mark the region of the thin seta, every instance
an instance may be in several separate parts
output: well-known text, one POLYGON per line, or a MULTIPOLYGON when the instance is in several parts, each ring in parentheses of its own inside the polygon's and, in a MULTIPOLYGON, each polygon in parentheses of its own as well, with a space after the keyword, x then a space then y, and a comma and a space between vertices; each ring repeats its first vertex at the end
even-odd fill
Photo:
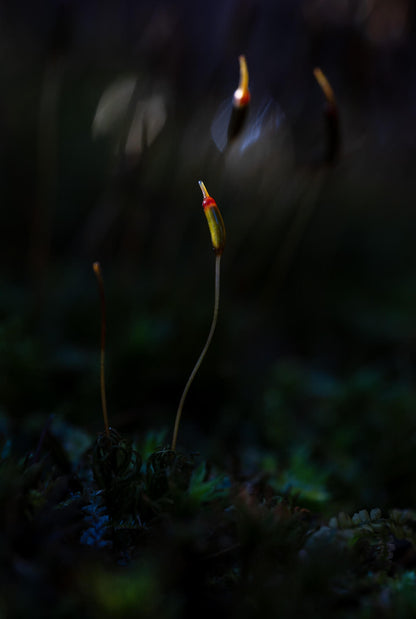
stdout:
MULTIPOLYGON (((94 444, 92 456, 92 467, 95 480, 100 489, 104 490, 109 510, 114 519, 120 512, 126 509, 126 499, 122 505, 120 499, 121 489, 126 489, 129 484, 139 484, 141 480, 141 457, 133 448, 131 441, 122 437, 114 428, 110 427, 108 419, 106 391, 105 386, 105 355, 106 333, 106 305, 103 279, 100 262, 93 262, 93 268, 98 284, 101 313, 100 362, 100 381, 101 401, 104 426, 104 433, 99 434, 94 444)), ((135 504, 138 498, 134 496, 135 504)))

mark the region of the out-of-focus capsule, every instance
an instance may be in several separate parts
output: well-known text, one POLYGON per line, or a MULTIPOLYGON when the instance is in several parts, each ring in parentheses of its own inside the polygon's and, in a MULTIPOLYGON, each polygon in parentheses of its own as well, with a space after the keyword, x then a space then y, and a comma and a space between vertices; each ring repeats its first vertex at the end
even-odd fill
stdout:
POLYGON ((324 112, 327 126, 327 152, 326 159, 328 163, 334 163, 338 158, 340 150, 340 144, 341 140, 340 135, 339 120, 338 107, 333 90, 327 78, 321 69, 317 67, 313 72, 315 77, 324 94, 326 102, 326 108, 324 112))
POLYGON ((248 105, 250 101, 250 94, 248 86, 249 78, 247 65, 244 54, 239 56, 240 72, 240 80, 239 85, 233 96, 233 105, 236 107, 244 107, 248 105))
POLYGON ((327 78, 323 72, 318 66, 313 70, 314 76, 317 81, 323 92, 328 105, 336 108, 336 102, 334 93, 332 88, 327 78))
POLYGON ((203 182, 198 180, 203 196, 203 200, 202 204, 209 228, 213 247, 216 255, 221 255, 224 249, 226 236, 224 223, 219 209, 214 199, 209 194, 203 182))
POLYGON ((228 142, 230 142, 238 136, 242 129, 247 115, 249 102, 250 102, 250 94, 248 86, 249 78, 247 64, 244 55, 239 56, 240 72, 240 78, 239 85, 233 96, 233 105, 230 119, 228 127, 228 142))

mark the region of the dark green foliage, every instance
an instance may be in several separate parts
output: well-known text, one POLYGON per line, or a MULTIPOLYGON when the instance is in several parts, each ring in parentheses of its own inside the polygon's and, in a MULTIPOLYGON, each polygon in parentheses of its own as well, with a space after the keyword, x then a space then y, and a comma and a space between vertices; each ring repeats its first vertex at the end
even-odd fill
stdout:
MULTIPOLYGON (((416 501, 416 489, 410 481, 416 473, 416 463, 413 457, 414 445, 413 438, 416 427, 416 393, 411 383, 378 368, 365 368, 356 370, 341 377, 329 371, 317 370, 296 362, 283 362, 274 368, 265 391, 263 405, 264 433, 270 452, 279 454, 280 469, 293 481, 293 485, 307 500, 308 488, 306 482, 312 480, 316 495, 325 501, 330 497, 339 510, 353 510, 356 505, 377 505, 388 508, 392 505, 407 507, 416 501)), ((277 472, 279 467, 269 462, 270 466, 277 472)))
POLYGON ((118 432, 111 428, 108 436, 104 434, 99 435, 94 445, 92 453, 92 469, 95 481, 99 490, 103 490, 106 504, 110 513, 115 521, 128 517, 138 518, 138 511, 143 483, 143 477, 141 473, 141 456, 134 450, 130 441, 121 437, 118 432))
MULTIPOLYGON (((248 482, 215 473, 207 463, 196 464, 196 458, 161 448, 148 452, 144 463, 132 443, 113 430, 109 438, 102 434, 82 456, 64 449, 54 427, 69 446, 73 429, 53 423, 45 426, 39 455, 18 456, 4 434, 1 442, 0 483, 2 576, 8 586, 0 591, 5 616, 18 617, 30 606, 33 617, 50 617, 49 605, 53 600, 56 617, 70 617, 75 611, 79 617, 134 617, 140 608, 140 616, 170 618, 194 616, 202 606, 213 612, 248 618, 280 612, 284 617, 359 617, 394 616, 414 610, 414 570, 416 566, 416 514, 409 510, 362 510, 351 516, 342 511, 328 521, 302 505, 302 487, 278 494, 279 478, 287 480, 289 473, 269 468, 248 482), (24 601, 16 592, 25 589, 24 601)), ((303 464, 297 464, 292 475, 300 479, 309 456, 305 454, 303 464)), ((150 434, 140 444, 154 447, 158 438, 150 434)))
POLYGON ((156 501, 173 494, 176 492, 186 492, 189 486, 192 472, 194 465, 193 459, 185 456, 169 449, 161 449, 151 454, 146 464, 146 490, 150 499, 156 501))

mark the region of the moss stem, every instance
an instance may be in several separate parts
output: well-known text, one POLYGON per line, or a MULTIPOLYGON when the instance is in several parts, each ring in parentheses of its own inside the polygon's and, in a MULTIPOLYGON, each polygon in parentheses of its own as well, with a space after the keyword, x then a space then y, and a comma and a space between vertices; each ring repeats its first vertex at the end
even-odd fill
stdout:
POLYGON ((207 352, 214 334, 217 322, 219 305, 220 289, 220 264, 221 254, 217 254, 215 262, 215 293, 213 317, 210 330, 206 342, 194 367, 188 379, 181 397, 176 415, 171 448, 175 452, 179 425, 185 400, 191 385, 207 352))
POLYGON ((105 300, 104 285, 99 262, 94 262, 93 269, 97 279, 99 289, 101 312, 101 334, 100 357, 100 384, 102 408, 105 429, 105 433, 108 438, 110 437, 107 407, 105 384, 105 350, 106 328, 106 305, 105 300))

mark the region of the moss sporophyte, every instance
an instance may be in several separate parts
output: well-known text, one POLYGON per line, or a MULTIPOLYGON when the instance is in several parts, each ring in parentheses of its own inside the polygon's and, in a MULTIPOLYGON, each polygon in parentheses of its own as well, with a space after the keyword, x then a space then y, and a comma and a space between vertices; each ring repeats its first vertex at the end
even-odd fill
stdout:
POLYGON ((248 87, 249 79, 248 69, 245 57, 244 55, 239 56, 240 72, 240 79, 238 87, 234 93, 233 98, 233 102, 231 114, 228 126, 227 136, 229 144, 240 134, 244 126, 248 111, 251 95, 248 87))
POLYGON ((176 416, 171 446, 172 451, 175 451, 176 447, 179 425, 185 400, 190 387, 211 343, 216 327, 218 316, 220 289, 220 260, 225 247, 226 236, 224 223, 219 209, 215 201, 209 194, 203 182, 199 180, 199 185, 203 195, 203 200, 202 204, 204 212, 206 216, 211 237, 212 244, 215 254, 215 278, 214 301, 214 311, 210 330, 205 344, 185 386, 183 393, 180 400, 176 416))

